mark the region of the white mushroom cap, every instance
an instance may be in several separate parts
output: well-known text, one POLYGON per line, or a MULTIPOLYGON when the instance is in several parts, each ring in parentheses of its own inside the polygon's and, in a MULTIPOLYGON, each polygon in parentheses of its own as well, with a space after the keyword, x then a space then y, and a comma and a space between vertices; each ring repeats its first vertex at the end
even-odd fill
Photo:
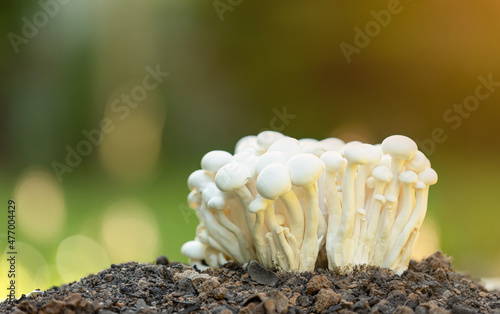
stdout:
POLYGON ((401 172, 399 176, 399 180, 404 184, 413 184, 417 183, 418 179, 419 179, 417 174, 414 171, 408 170, 401 172))
POLYGON ((276 220, 277 224, 281 226, 285 224, 286 220, 286 219, 283 215, 279 214, 274 215, 276 216, 276 220))
POLYGON ((419 180, 415 185, 415 189, 417 189, 422 190, 427 188, 425 187, 427 187, 425 183, 419 180))
POLYGON ((195 209, 201 204, 202 199, 199 192, 194 190, 189 193, 187 198, 188 204, 190 208, 195 209))
POLYGON ((345 143, 340 139, 332 137, 331 138, 327 138, 320 141, 322 148, 323 146, 326 150, 327 151, 339 151, 345 143))
POLYGON ((257 179, 256 185, 258 193, 263 197, 267 199, 274 200, 291 189, 291 181, 288 168, 284 164, 278 163, 272 163, 263 169, 260 173, 257 179))
POLYGON ((218 150, 214 150, 205 154, 201 161, 201 167, 202 169, 210 172, 215 173, 223 166, 231 161, 232 155, 229 153, 225 151, 218 150))
POLYGON ((285 137, 280 139, 275 142, 269 147, 268 152, 272 152, 277 151, 282 153, 286 156, 287 160, 293 156, 297 154, 301 153, 301 149, 299 145, 299 141, 293 138, 287 137, 285 137))
POLYGON ((366 187, 370 189, 371 189, 375 188, 376 182, 377 180, 372 176, 371 176, 367 178, 366 183, 366 187))
POLYGON ((362 147, 358 145, 359 146, 354 146, 344 150, 343 154, 345 158, 346 158, 348 162, 361 165, 367 164, 369 160, 369 156, 368 154, 362 147))
POLYGON ((202 191, 202 198, 205 203, 209 203, 207 202, 212 198, 217 196, 221 197, 222 196, 222 192, 218 189, 215 183, 211 182, 212 183, 207 184, 203 190, 202 191))
POLYGON ((284 137, 284 135, 278 132, 272 131, 263 131, 257 135, 257 144, 258 148, 265 151, 274 143, 278 140, 284 137))
POLYGON ((213 176, 210 175, 207 171, 203 170, 200 169, 195 171, 189 176, 187 181, 189 190, 193 190, 197 188, 203 187, 206 183, 213 182, 213 176))
POLYGON ((249 207, 249 211, 252 213, 255 213, 260 212, 266 210, 269 202, 270 201, 261 197, 257 197, 250 203, 249 207))
POLYGON ((242 187, 246 184, 248 180, 252 177, 247 167, 241 163, 236 162, 232 162, 222 167, 217 173, 215 177, 215 182, 218 188, 222 191, 233 191, 242 187))
POLYGON ((277 151, 270 151, 270 150, 260 156, 256 164, 256 169, 257 173, 259 173, 268 165, 276 162, 285 164, 288 159, 286 155, 281 152, 277 151))
POLYGON ((253 151, 257 150, 257 137, 253 135, 249 135, 251 136, 246 136, 240 139, 237 143, 235 147, 235 154, 245 151, 253 151))
POLYGON ((251 153, 247 151, 248 152, 241 152, 234 155, 231 160, 232 163, 240 163, 244 165, 248 169, 251 176, 253 178, 255 177, 256 169, 256 165, 258 157, 254 154, 251 153))
POLYGON ((418 174, 418 176, 419 180, 426 184, 427 186, 434 185, 436 182, 437 184, 438 176, 435 170, 431 168, 426 168, 418 174))
POLYGON ((215 210, 225 210, 227 207, 227 202, 223 197, 219 196, 214 196, 216 197, 212 197, 207 203, 207 205, 210 209, 215 210))
POLYGON ((397 158, 405 160, 411 160, 417 154, 418 148, 416 144, 413 140, 408 137, 401 135, 394 135, 386 138, 382 143, 382 150, 384 154, 390 154, 393 158, 397 158))
POLYGON ((346 150, 353 147, 361 146, 363 143, 359 141, 351 141, 346 143, 341 147, 340 152, 342 153, 346 150))
POLYGON ((289 173, 292 184, 299 187, 309 187, 317 181, 321 175, 325 166, 323 162, 316 156, 312 154, 305 153, 301 153, 292 157, 287 163, 289 173))
POLYGON ((318 140, 311 138, 303 138, 298 140, 299 144, 299 146, 302 152, 304 152, 309 149, 312 145, 315 145, 318 141, 318 140))
POLYGON ((426 167, 430 167, 430 162, 424 154, 420 151, 418 151, 414 158, 413 158, 405 163, 407 169, 415 172, 418 173, 425 169, 426 167))
POLYGON ((205 251, 204 245, 200 242, 196 240, 192 240, 194 241, 189 241, 183 244, 181 248, 181 253, 185 256, 191 259, 199 260, 203 260, 204 258, 204 249, 205 251))
POLYGON ((371 164, 376 164, 380 162, 382 157, 382 153, 381 149, 373 145, 367 144, 362 144, 361 147, 367 153, 368 159, 368 163, 371 164))
POLYGON ((339 152, 333 151, 327 151, 321 155, 321 159, 325 165, 327 171, 332 172, 338 172, 342 171, 345 167, 346 163, 346 161, 339 152))
POLYGON ((372 176, 378 181, 389 183, 393 180, 393 176, 392 172, 388 167, 384 166, 378 166, 372 170, 372 176))

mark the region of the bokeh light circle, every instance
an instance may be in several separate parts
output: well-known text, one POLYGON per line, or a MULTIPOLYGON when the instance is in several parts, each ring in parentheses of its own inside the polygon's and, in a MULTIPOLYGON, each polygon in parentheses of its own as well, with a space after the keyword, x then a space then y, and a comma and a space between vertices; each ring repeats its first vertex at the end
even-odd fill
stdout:
POLYGON ((102 237, 106 250, 111 256, 112 262, 143 261, 149 261, 153 260, 160 244, 159 235, 159 229, 155 217, 151 211, 146 205, 139 201, 134 199, 125 199, 113 204, 106 209, 104 215, 101 230, 102 237))

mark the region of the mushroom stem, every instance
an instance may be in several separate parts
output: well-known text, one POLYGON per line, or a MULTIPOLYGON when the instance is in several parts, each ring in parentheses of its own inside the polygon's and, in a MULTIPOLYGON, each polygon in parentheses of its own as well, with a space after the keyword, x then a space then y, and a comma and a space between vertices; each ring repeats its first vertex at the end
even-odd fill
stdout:
POLYGON ((299 246, 298 247, 302 244, 304 233, 304 213, 301 206, 300 202, 295 194, 292 190, 290 190, 284 194, 279 197, 283 202, 287 210, 289 221, 289 231, 293 234, 295 239, 299 246))
POLYGON ((305 199, 305 221, 306 223, 303 242, 301 248, 302 258, 300 271, 313 271, 316 259, 315 253, 318 239, 317 236, 319 215, 317 189, 317 183, 315 183, 308 187, 304 188, 306 196, 305 199))
POLYGON ((402 253, 400 262, 399 262, 394 268, 390 267, 395 270, 396 274, 401 275, 406 269, 410 261, 411 257, 411 253, 412 253, 414 249, 420 233, 416 228, 411 234, 409 239, 403 252, 402 253))
POLYGON ((403 185, 403 199, 402 203, 401 208, 391 229, 388 245, 389 249, 386 253, 386 257, 383 262, 382 267, 390 267, 394 261, 390 261, 389 256, 393 251, 396 240, 401 233, 406 224, 407 224, 413 209, 414 201, 414 190, 413 186, 418 180, 418 176, 412 171, 405 171, 400 174, 399 178, 403 185))
POLYGON ((375 241, 375 247, 373 257, 373 261, 374 265, 378 266, 382 266, 383 259, 388 246, 388 242, 396 211, 395 205, 398 199, 391 195, 386 198, 387 202, 383 211, 381 219, 379 221, 379 225, 375 241))
POLYGON ((206 229, 211 236, 223 247, 228 254, 232 258, 238 262, 243 264, 245 260, 241 254, 239 248, 234 244, 238 242, 237 241, 234 235, 227 230, 221 227, 219 223, 215 218, 215 217, 209 210, 205 202, 201 203, 201 211, 204 219, 206 223, 206 229))
POLYGON ((279 242, 288 265, 288 271, 292 271, 296 269, 293 250, 292 249, 285 236, 284 229, 282 226, 278 226, 275 230, 275 234, 276 234, 278 238, 278 242, 279 242))
POLYGON ((334 262, 336 266, 347 266, 347 257, 350 251, 350 244, 352 238, 355 220, 355 185, 356 171, 361 164, 365 164, 368 160, 366 152, 362 149, 358 147, 352 147, 344 151, 344 156, 347 160, 344 176, 342 183, 342 213, 340 225, 338 230, 334 247, 334 262))
MULTIPOLYGON (((356 220, 360 222, 358 223, 359 231, 354 233, 353 242, 353 248, 351 251, 353 264, 358 265, 356 264, 361 264, 361 257, 364 246, 364 239, 366 236, 367 228, 367 224, 366 211, 363 209, 358 209, 358 214, 356 220)), ((355 227, 356 230, 356 224, 355 227)))
POLYGON ((236 238, 238 242, 240 248, 241 254, 246 261, 257 258, 254 251, 250 246, 250 245, 241 230, 227 218, 223 210, 218 210, 214 212, 216 212, 217 218, 223 227, 232 233, 236 238))
POLYGON ((276 217, 273 206, 273 202, 269 202, 267 208, 264 213, 265 217, 265 221, 269 230, 270 230, 275 240, 276 247, 276 251, 279 262, 280 267, 285 268, 283 269, 288 269, 288 265, 285 262, 284 258, 286 255, 284 250, 283 243, 279 241, 279 237, 276 230, 279 226, 276 217), (283 261, 280 260, 280 257, 282 257, 283 261))
POLYGON ((264 239, 265 234, 264 221, 265 220, 263 212, 256 212, 256 218, 255 223, 253 227, 252 232, 255 244, 256 251, 256 255, 259 262, 264 265, 270 265, 270 260, 267 259, 267 255, 266 248, 267 246, 264 239))

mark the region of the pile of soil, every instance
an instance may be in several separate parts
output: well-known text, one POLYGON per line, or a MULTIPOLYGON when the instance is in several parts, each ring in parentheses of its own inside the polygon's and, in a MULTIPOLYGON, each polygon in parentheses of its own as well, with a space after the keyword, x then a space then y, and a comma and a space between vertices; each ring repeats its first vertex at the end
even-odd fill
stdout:
POLYGON ((449 259, 439 251, 420 262, 412 261, 407 271, 399 276, 379 267, 361 267, 348 274, 322 269, 304 273, 290 273, 266 270, 254 261, 245 268, 233 263, 229 263, 220 268, 201 271, 179 263, 168 263, 165 258, 159 258, 156 264, 123 263, 63 286, 52 288, 33 299, 23 297, 13 303, 0 303, 0 312, 25 313, 182 313, 198 312, 203 313, 353 313, 440 313, 491 313, 500 314, 500 291, 488 291, 468 277, 454 272, 449 259))

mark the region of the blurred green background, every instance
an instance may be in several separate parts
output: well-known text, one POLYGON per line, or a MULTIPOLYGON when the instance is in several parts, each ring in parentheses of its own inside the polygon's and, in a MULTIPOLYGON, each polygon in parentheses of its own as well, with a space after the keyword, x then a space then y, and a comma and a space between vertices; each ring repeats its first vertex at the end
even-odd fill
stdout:
MULTIPOLYGON (((478 277, 500 277, 499 137, 500 83, 500 3, 496 1, 343 1, 285 2, 226 0, 207 1, 55 0, 28 1, 1 0, 0 4, 0 109, 0 189, 4 210, 1 216, 0 251, 5 251, 8 199, 17 201, 18 294, 75 280, 116 263, 132 260, 149 263, 162 253, 172 260, 185 261, 178 251, 182 243, 194 237, 197 218, 186 206, 186 178, 198 167, 202 156, 213 148, 232 151, 237 139, 269 128, 297 138, 311 137, 320 139, 332 136, 376 144, 391 134, 406 134, 421 144, 441 179, 431 188, 428 216, 415 258, 422 257, 437 248, 454 257, 454 267, 478 277), (98 135, 103 120, 103 142, 86 146, 87 133, 98 135), (155 71, 170 73, 167 77, 146 77, 155 71), (125 104, 130 93, 140 101, 125 104), (77 157, 68 155, 71 150, 84 152, 77 157)), ((2 256, 0 279, 1 296, 6 294, 7 260, 2 256)))

